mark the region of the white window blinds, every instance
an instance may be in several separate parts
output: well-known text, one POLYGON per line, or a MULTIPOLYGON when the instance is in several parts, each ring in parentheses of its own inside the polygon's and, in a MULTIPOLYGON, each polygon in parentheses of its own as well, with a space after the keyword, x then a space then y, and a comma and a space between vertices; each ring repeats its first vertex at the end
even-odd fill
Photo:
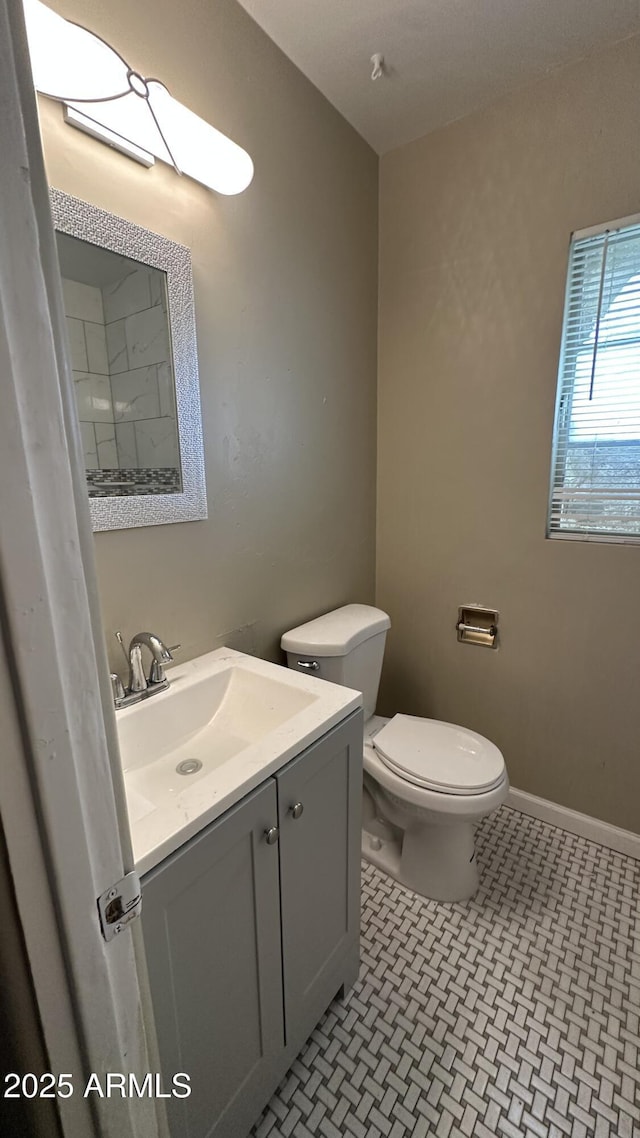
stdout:
POLYGON ((555 419, 548 535, 554 537, 640 542, 640 220, 632 224, 620 223, 597 232, 573 236, 570 252, 555 419))

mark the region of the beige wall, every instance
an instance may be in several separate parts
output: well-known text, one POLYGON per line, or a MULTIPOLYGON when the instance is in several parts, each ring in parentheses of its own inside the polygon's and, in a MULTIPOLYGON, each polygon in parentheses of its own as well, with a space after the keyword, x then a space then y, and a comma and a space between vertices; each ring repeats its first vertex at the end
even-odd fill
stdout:
POLYGON ((503 749, 514 786, 640 832, 640 548, 544 540, 551 438, 568 244, 571 231, 640 211, 640 148, 638 130, 639 38, 569 68, 477 114, 389 154, 381 161, 378 603, 391 613, 392 629, 383 681, 383 708, 457 721, 490 736, 503 749), (498 653, 457 644, 454 628, 459 604, 476 601, 499 608, 502 646, 498 653))
POLYGON ((55 0, 56 10, 107 37, 141 72, 160 76, 176 96, 251 152, 256 170, 252 186, 237 199, 217 196, 159 164, 150 172, 63 124, 59 106, 41 101, 46 164, 51 184, 191 247, 193 260, 209 508, 209 521, 95 535, 103 614, 112 665, 123 669, 111 633, 121 627, 126 638, 147 627, 169 642, 182 641, 184 659, 225 643, 262 655, 275 655, 281 631, 341 602, 373 598, 374 544, 377 245, 377 157, 233 0, 142 0, 134 5, 127 0, 55 0))

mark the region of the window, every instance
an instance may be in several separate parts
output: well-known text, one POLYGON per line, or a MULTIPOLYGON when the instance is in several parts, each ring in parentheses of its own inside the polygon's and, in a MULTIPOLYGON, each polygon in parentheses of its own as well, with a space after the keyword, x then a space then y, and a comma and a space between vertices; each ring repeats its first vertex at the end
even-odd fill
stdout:
POLYGON ((557 395, 548 531, 548 536, 640 543, 640 217, 574 235, 571 242, 557 395))

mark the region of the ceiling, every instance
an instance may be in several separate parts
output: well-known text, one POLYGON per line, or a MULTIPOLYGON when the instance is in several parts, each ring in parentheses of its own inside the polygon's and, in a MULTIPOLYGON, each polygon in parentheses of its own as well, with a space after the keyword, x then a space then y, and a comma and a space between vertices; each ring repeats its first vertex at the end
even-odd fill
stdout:
POLYGON ((459 118, 556 68, 640 31, 640 0, 240 0, 240 4, 379 154, 385 152, 459 118), (372 82, 370 56, 381 51, 388 69, 384 77, 372 82))

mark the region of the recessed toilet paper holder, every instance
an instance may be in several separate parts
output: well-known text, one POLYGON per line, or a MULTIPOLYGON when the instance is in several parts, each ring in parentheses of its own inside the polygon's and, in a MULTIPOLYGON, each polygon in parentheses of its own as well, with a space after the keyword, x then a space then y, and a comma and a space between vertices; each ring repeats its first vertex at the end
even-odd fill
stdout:
POLYGON ((459 606, 458 613, 458 620, 456 625, 458 641, 496 649, 498 646, 498 626, 499 614, 497 610, 491 609, 475 604, 459 606))

